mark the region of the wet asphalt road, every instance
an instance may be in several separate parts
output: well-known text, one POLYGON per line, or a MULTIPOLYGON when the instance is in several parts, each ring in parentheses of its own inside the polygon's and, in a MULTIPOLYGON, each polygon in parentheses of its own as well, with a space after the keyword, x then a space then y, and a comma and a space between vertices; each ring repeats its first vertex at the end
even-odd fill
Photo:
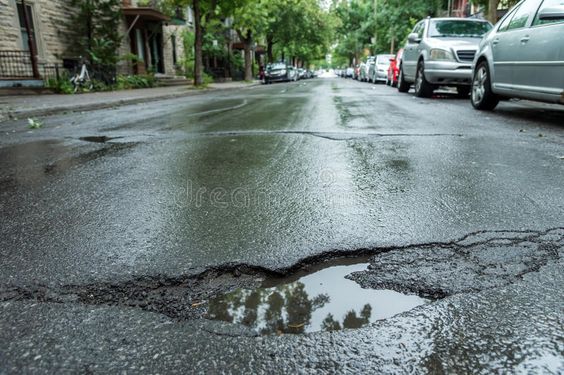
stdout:
POLYGON ((474 111, 468 102, 447 94, 425 101, 389 88, 340 79, 319 79, 297 83, 271 85, 78 114, 66 114, 43 119, 45 128, 30 132, 22 120, 0 124, 0 207, 2 214, 0 241, 0 372, 45 371, 249 372, 326 372, 405 371, 425 372, 558 371, 564 369, 562 265, 564 243, 564 108, 529 102, 504 102, 493 114, 474 111), (257 337, 241 328, 178 313, 197 298, 208 297, 212 287, 221 290, 262 276, 271 270, 289 273, 301 263, 313 264, 335 254, 376 253, 366 274, 350 276, 365 287, 385 287, 437 297, 438 301, 360 330, 295 336, 257 337), (173 313, 155 302, 151 310, 132 303, 141 287, 173 294, 173 313), (193 287, 199 294, 178 297, 181 286, 193 287), (244 281, 218 280, 242 272, 244 281), (190 277, 215 269, 199 283, 190 277))

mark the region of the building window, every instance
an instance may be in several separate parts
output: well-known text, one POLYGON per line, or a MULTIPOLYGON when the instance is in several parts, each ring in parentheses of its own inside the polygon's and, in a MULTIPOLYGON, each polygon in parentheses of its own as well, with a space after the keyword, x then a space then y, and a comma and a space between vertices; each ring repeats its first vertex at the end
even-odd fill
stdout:
MULTIPOLYGON (((25 51, 29 51, 29 36, 26 28, 24 8, 22 3, 17 3, 17 9, 19 21, 22 40, 22 49, 25 51)), ((35 30, 35 26, 33 20, 33 10, 31 5, 26 4, 26 8, 31 35, 33 39, 33 45, 36 53, 38 53, 36 35, 35 30)))

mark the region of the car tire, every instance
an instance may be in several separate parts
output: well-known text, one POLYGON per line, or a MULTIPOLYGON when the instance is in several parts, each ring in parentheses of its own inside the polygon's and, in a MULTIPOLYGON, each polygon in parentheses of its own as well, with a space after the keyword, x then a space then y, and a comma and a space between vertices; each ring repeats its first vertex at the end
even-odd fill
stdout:
POLYGON ((403 67, 401 65, 400 68, 398 79, 398 82, 397 87, 399 92, 403 93, 407 93, 409 90, 411 86, 410 83, 407 82, 404 77, 403 71, 403 67))
POLYGON ((492 110, 496 107, 500 100, 500 99, 491 89, 491 81, 489 67, 487 61, 482 61, 475 69, 472 80, 471 93, 471 102, 474 108, 478 110, 492 110))
POLYGON ((424 72, 424 62, 420 61, 417 66, 417 69, 415 81, 415 96, 422 98, 429 98, 433 95, 434 87, 426 80, 424 72))

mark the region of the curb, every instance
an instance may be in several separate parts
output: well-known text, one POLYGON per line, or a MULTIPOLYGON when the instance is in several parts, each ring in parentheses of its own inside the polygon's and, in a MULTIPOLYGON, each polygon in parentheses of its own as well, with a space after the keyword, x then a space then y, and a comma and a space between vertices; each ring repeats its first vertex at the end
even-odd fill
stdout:
POLYGON ((113 101, 90 104, 74 105, 63 106, 47 108, 13 111, 0 112, 0 122, 8 121, 16 118, 20 119, 26 117, 43 117, 55 115, 64 112, 85 112, 117 107, 126 105, 130 105, 186 97, 199 95, 207 93, 221 91, 240 90, 261 85, 257 82, 240 87, 218 88, 208 88, 200 90, 195 89, 182 93, 177 93, 164 95, 153 97, 149 97, 126 99, 121 99, 113 101))

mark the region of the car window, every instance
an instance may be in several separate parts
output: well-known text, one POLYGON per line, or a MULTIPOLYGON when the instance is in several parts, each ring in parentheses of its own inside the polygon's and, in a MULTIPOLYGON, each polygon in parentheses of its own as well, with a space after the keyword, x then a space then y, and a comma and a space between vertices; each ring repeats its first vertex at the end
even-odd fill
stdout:
POLYGON ((517 6, 507 17, 506 16, 503 20, 498 29, 498 31, 502 32, 507 30, 510 22, 515 14, 515 13, 519 8, 521 6, 517 6))
POLYGON ((530 1, 525 1, 515 13, 510 22, 506 30, 512 30, 521 28, 525 27, 530 16, 535 13, 538 8, 538 0, 528 0, 530 1))
POLYGON ((423 37, 424 26, 424 22, 422 21, 415 26, 412 32, 413 33, 418 34, 418 37, 421 38, 423 37))
POLYGON ((421 40, 423 38, 424 34, 425 26, 425 22, 421 22, 418 32, 418 36, 421 40))
POLYGON ((532 26, 554 23, 560 23, 564 22, 564 18, 555 17, 555 18, 548 20, 540 20, 539 15, 542 11, 551 10, 558 11, 564 13, 564 0, 545 0, 542 4, 537 13, 533 22, 532 26))
POLYGON ((441 20, 436 20, 431 22, 429 30, 429 37, 481 37, 493 27, 488 22, 478 21, 441 20))
POLYGON ((286 69, 286 65, 282 64, 273 64, 269 66, 268 65, 267 70, 275 70, 286 69))
POLYGON ((383 56, 378 56, 377 60, 377 64, 389 64, 390 62, 390 58, 392 58, 395 56, 393 55, 381 55, 383 56))

